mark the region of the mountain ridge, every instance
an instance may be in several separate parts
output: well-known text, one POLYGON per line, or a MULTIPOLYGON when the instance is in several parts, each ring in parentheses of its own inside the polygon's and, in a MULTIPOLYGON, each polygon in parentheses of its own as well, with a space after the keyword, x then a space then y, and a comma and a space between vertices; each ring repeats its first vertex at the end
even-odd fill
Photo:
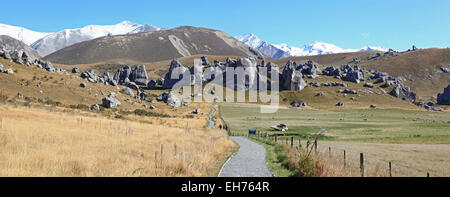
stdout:
POLYGON ((343 49, 333 44, 316 41, 309 44, 304 45, 300 47, 289 46, 286 44, 272 44, 268 42, 262 40, 254 34, 243 34, 236 36, 236 40, 237 39, 254 48, 274 59, 278 59, 283 58, 295 56, 305 56, 318 55, 329 54, 342 53, 364 51, 388 51, 388 49, 381 47, 375 46, 365 46, 358 49, 343 49))

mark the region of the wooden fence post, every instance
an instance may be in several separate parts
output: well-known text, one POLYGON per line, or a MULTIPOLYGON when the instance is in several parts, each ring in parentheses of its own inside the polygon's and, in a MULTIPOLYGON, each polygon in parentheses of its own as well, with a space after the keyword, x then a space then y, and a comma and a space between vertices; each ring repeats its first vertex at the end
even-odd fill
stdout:
POLYGON ((298 140, 299 147, 301 150, 302 147, 301 143, 301 139, 298 140))
POLYGON ((294 138, 295 137, 291 136, 291 148, 295 147, 294 146, 294 138))
POLYGON ((163 144, 160 144, 160 167, 162 167, 163 163, 163 144))
POLYGON ((288 138, 286 136, 285 139, 286 145, 288 145, 288 138))
POLYGON ((277 144, 278 140, 278 135, 275 135, 275 141, 277 144))
POLYGON ((329 157, 331 160, 331 147, 329 147, 329 157))
POLYGON ((360 153, 360 163, 361 173, 361 177, 364 177, 364 154, 362 153, 360 153))
POLYGON ((392 169, 391 162, 389 162, 389 176, 392 177, 392 169))
POLYGON ((346 150, 344 150, 344 170, 346 167, 346 150))
POLYGON ((428 171, 427 173, 427 177, 430 177, 430 175, 428 171))
POLYGON ((306 144, 306 148, 308 152, 309 150, 310 141, 308 140, 306 144))
POLYGON ((317 140, 315 140, 314 143, 315 152, 317 153, 317 140))
POLYGON ((174 155, 176 158, 177 154, 177 146, 175 142, 174 144, 174 155))

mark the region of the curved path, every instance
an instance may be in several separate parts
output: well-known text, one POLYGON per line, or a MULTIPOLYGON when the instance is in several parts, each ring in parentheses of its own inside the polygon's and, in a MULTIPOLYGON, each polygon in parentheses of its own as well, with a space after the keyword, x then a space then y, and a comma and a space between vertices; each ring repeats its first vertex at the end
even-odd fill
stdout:
POLYGON ((228 160, 224 165, 222 169, 219 174, 219 177, 272 177, 273 175, 267 166, 265 157, 266 153, 266 149, 261 145, 254 142, 244 137, 231 137, 234 141, 240 145, 239 151, 228 160))
POLYGON ((210 112, 208 116, 209 117, 208 121, 208 125, 207 128, 213 128, 215 125, 214 118, 214 114, 216 111, 215 107, 213 107, 217 104, 214 104, 210 106, 211 111, 210 112))

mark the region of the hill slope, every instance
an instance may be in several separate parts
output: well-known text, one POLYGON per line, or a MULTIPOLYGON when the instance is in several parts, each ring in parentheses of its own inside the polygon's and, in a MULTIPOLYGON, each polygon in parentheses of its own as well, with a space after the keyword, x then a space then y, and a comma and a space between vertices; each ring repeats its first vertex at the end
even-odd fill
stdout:
POLYGON ((25 43, 12 37, 5 35, 0 35, 0 49, 4 49, 8 51, 22 50, 26 52, 31 58, 31 59, 35 59, 40 58, 39 54, 25 43))
POLYGON ((289 60, 300 62, 308 60, 312 60, 324 66, 340 66, 345 64, 358 65, 365 68, 386 72, 395 77, 402 77, 406 80, 406 84, 410 86, 412 90, 416 92, 420 100, 429 100, 436 101, 437 93, 442 92, 445 87, 450 84, 450 73, 441 72, 441 67, 448 68, 450 67, 450 49, 442 49, 432 48, 430 49, 426 49, 397 53, 397 56, 386 55, 384 56, 375 57, 377 52, 370 51, 351 53, 334 54, 299 57, 292 57, 272 61, 281 66, 283 66, 289 60), (358 58, 358 61, 353 61, 354 58, 358 58))
POLYGON ((55 63, 66 64, 87 64, 108 61, 116 59, 146 62, 151 62, 200 54, 215 55, 246 56, 255 56, 262 57, 263 55, 250 47, 221 31, 203 28, 199 28, 187 26, 177 28, 152 32, 127 35, 111 36, 104 37, 72 45, 49 55, 44 58, 55 63))

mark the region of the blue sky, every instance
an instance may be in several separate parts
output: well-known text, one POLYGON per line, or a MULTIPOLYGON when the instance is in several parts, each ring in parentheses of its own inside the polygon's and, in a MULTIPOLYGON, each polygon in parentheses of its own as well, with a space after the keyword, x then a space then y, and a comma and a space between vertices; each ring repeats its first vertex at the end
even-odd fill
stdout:
POLYGON ((183 25, 187 25, 212 28, 221 30, 233 36, 245 33, 254 33, 262 39, 275 44, 282 43, 298 46, 315 41, 321 41, 335 44, 343 48, 358 48, 365 45, 380 46, 402 50, 408 49, 414 44, 421 48, 438 47, 445 48, 450 46, 450 1, 444 0, 338 0, 305 1, 297 0, 196 0, 154 0, 140 1, 130 0, 122 1, 92 0, 64 1, 42 0, 38 1, 24 0, 19 2, 13 1, 2 1, 2 10, 0 16, 0 23, 24 27, 32 30, 44 32, 52 32, 67 28, 76 28, 92 24, 107 25, 114 24, 127 20, 142 24, 151 24, 162 27, 175 27, 183 25))

